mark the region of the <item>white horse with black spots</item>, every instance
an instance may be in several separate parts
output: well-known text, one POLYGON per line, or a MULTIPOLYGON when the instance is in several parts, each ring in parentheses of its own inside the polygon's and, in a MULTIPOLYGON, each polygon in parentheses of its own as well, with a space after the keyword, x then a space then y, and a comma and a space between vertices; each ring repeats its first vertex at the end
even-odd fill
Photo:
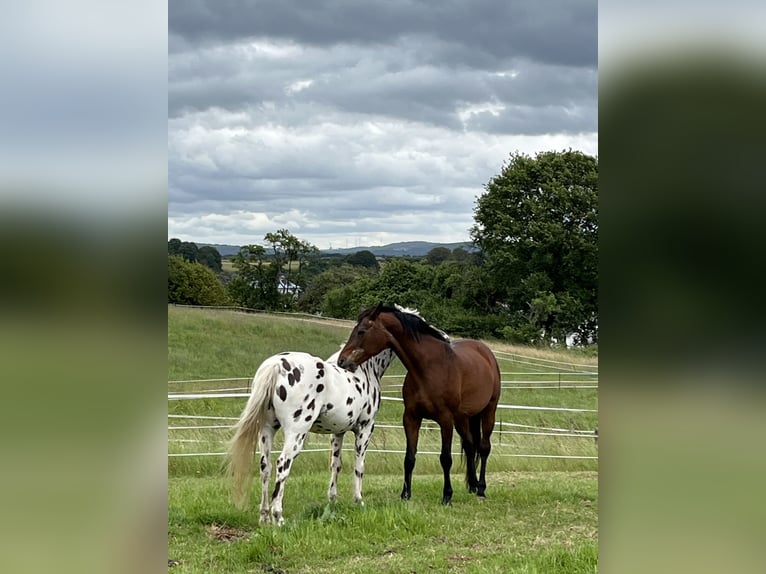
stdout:
POLYGON ((283 507, 285 484, 293 462, 300 452, 308 432, 331 434, 331 478, 327 496, 332 503, 336 498, 338 474, 342 467, 341 450, 345 432, 352 431, 355 436, 355 459, 354 500, 363 505, 362 494, 365 455, 374 427, 374 419, 381 403, 380 380, 393 359, 393 351, 386 349, 363 363, 353 374, 337 366, 337 352, 326 360, 301 352, 285 352, 267 358, 258 369, 253 379, 251 394, 239 421, 234 427, 235 433, 229 444, 228 471, 234 482, 235 503, 242 508, 246 507, 250 492, 250 481, 256 442, 260 448, 261 492, 260 522, 268 524, 273 520, 280 526, 284 524, 283 507), (276 480, 269 509, 268 491, 272 465, 270 456, 274 435, 280 427, 284 432, 284 445, 276 464, 276 480))

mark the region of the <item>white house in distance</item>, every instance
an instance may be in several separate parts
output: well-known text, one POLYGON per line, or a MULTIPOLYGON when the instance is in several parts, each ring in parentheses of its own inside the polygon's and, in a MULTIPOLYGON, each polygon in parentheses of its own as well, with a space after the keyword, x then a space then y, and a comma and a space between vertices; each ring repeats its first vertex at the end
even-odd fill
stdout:
MULTIPOLYGON (((297 285, 287 280, 285 276, 282 273, 277 280, 277 288, 279 293, 285 295, 290 295, 294 298, 297 298, 302 291, 302 289, 297 285)), ((251 283, 252 288, 257 288, 259 284, 257 280, 251 283)))
POLYGON ((301 292, 301 288, 297 285, 293 283, 288 281, 284 275, 280 275, 277 285, 278 290, 281 294, 285 295, 290 294, 293 298, 297 298, 301 292))

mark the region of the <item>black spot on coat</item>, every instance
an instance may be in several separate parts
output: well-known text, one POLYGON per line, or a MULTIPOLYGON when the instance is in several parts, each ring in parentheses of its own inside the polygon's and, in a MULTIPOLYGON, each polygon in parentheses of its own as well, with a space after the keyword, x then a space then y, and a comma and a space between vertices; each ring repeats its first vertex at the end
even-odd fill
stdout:
POLYGON ((300 417, 302 413, 302 408, 301 410, 300 408, 296 410, 293 415, 294 419, 296 420, 300 417))
POLYGON ((286 371, 290 371, 291 370, 291 366, 289 362, 286 359, 282 358, 281 361, 281 363, 283 367, 286 371))
POLYGON ((317 393, 322 392, 324 389, 324 385, 322 384, 318 384, 316 389, 317 393))
POLYGON ((286 388, 282 385, 280 385, 278 389, 278 395, 281 400, 284 401, 286 400, 287 394, 286 388))

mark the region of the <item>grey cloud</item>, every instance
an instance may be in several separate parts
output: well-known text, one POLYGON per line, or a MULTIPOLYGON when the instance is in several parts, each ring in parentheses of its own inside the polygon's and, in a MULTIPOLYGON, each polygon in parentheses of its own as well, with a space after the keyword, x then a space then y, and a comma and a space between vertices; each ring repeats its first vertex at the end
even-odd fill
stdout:
POLYGON ((458 113, 462 107, 490 102, 559 108, 558 116, 549 112, 550 125, 527 122, 496 124, 491 131, 496 131, 504 125, 530 133, 548 133, 553 127, 566 131, 581 131, 588 128, 582 124, 568 125, 569 115, 565 108, 589 106, 595 100, 596 72, 592 69, 542 65, 518 58, 509 59, 498 72, 488 72, 481 69, 436 67, 420 63, 413 56, 416 45, 401 42, 382 53, 368 47, 353 51, 347 46, 337 46, 326 49, 295 47, 295 53, 288 57, 275 58, 260 53, 256 45, 224 46, 202 50, 197 55, 179 54, 170 59, 169 114, 174 118, 193 110, 203 110, 213 106, 234 110, 248 107, 264 121, 293 122, 300 124, 320 111, 331 109, 352 113, 380 115, 443 126, 453 129, 463 129, 458 113))
MULTIPOLYGON (((410 1, 364 2, 357 0, 332 0, 309 2, 288 2, 281 0, 250 2, 239 0, 170 0, 169 5, 169 30, 173 35, 191 42, 221 42, 256 37, 282 38, 315 45, 343 43, 388 45, 393 39, 409 35, 447 38, 451 44, 461 47, 452 54, 468 55, 476 63, 475 53, 487 60, 501 60, 512 54, 546 62, 582 66, 595 66, 597 58, 596 30, 597 4, 596 0, 562 0, 511 2, 504 0, 480 0, 471 2, 425 1, 420 2, 410 1)), ((177 39, 170 47, 178 45, 177 39)))
POLYGON ((286 226, 303 238, 323 245, 351 237, 382 241, 414 239, 466 240, 476 197, 512 151, 577 148, 592 154, 596 148, 596 2, 572 0, 549 2, 365 2, 341 0, 308 3, 267 1, 255 3, 199 0, 169 3, 168 127, 169 233, 193 240, 235 242, 286 226))

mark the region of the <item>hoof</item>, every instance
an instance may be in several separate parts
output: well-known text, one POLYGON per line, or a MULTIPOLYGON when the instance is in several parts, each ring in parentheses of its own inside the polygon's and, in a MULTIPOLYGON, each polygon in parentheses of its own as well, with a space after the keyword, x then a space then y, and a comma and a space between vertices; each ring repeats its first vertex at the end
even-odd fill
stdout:
POLYGON ((451 497, 443 497, 441 501, 441 504, 445 506, 451 506, 451 497))

